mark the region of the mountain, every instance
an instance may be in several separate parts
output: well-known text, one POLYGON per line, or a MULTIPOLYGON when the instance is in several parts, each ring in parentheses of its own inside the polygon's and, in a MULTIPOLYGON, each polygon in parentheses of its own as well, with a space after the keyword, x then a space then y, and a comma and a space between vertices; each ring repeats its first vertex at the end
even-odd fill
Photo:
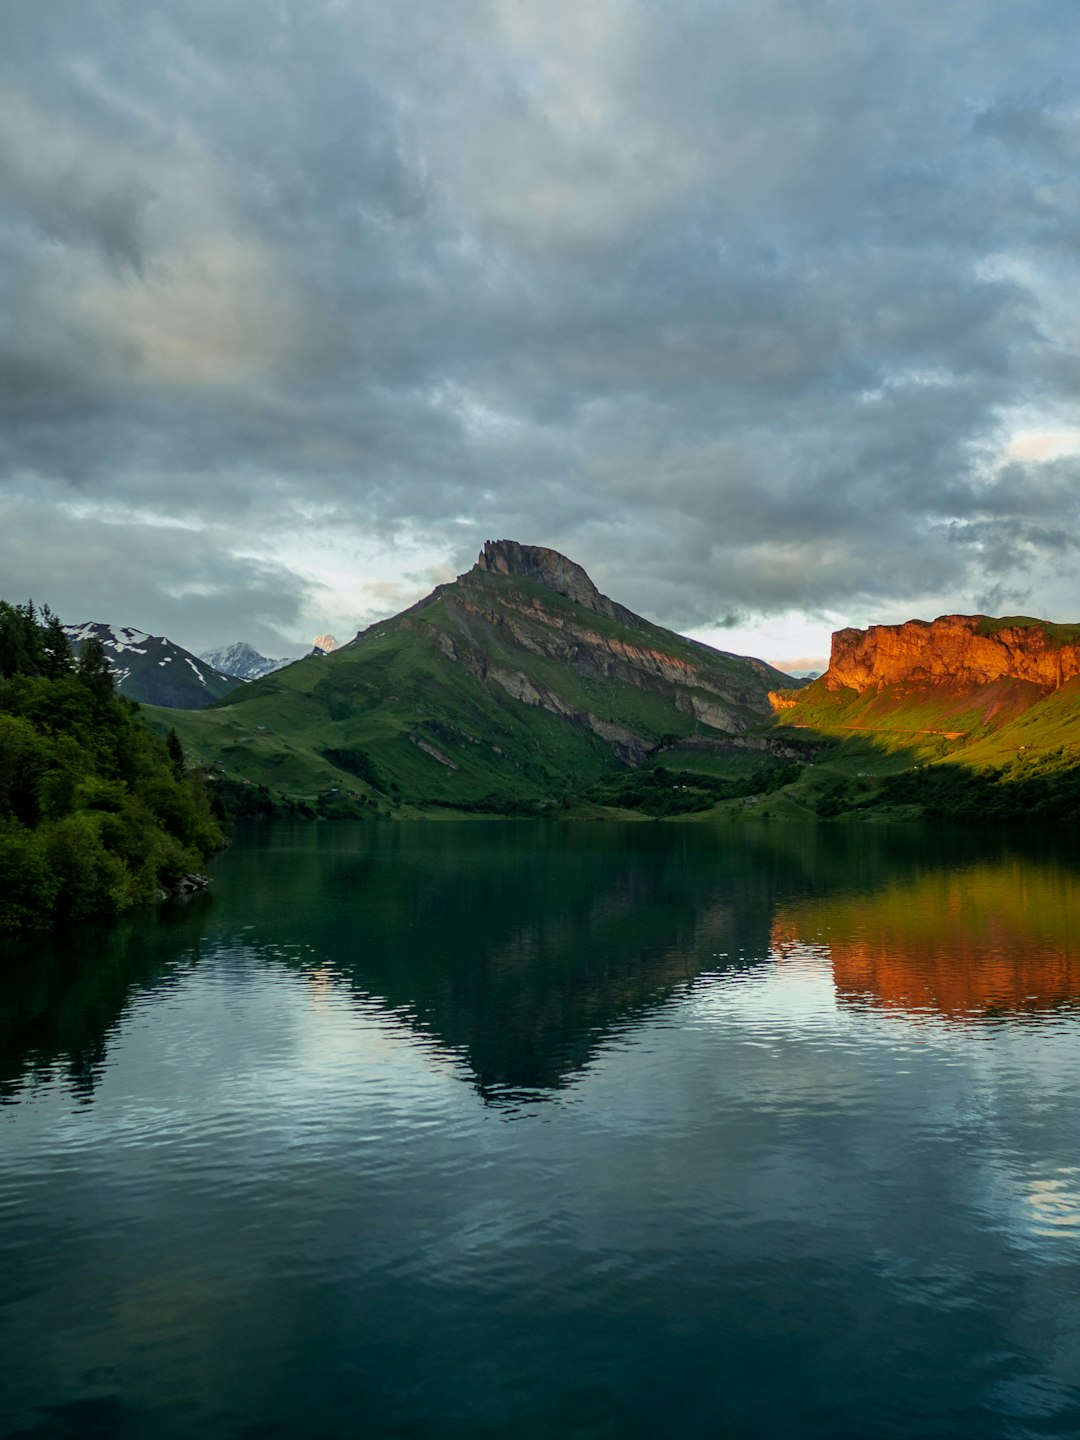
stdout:
POLYGON ((1028 617, 1005 617, 947 615, 930 622, 914 620, 901 625, 875 625, 865 630, 847 629, 834 633, 827 683, 831 689, 849 688, 860 692, 900 684, 967 691, 1002 681, 1022 681, 1049 693, 1080 673, 1080 625, 1060 625, 1028 617))
POLYGON ((1002 748, 981 743, 1001 734, 1022 718, 1027 727, 1070 708, 1073 698, 1080 698, 1080 625, 1062 625, 1031 618, 948 615, 934 620, 840 630, 833 635, 830 663, 825 675, 801 690, 776 693, 772 702, 788 724, 809 724, 832 731, 873 731, 892 736, 936 736, 957 744, 967 753, 985 754, 1002 748))
POLYGON ((172 641, 128 627, 118 627, 97 622, 62 627, 77 655, 84 641, 93 636, 101 641, 120 694, 140 703, 171 708, 199 709, 210 705, 236 688, 241 682, 216 670, 172 641))
POLYGON ((372 625, 332 653, 307 658, 234 691, 217 707, 176 721, 186 743, 228 785, 266 786, 271 793, 313 803, 332 793, 341 800, 417 813, 443 808, 533 813, 660 756, 675 764, 739 752, 739 763, 768 754, 771 742, 752 733, 772 715, 768 694, 792 679, 758 660, 728 654, 656 626, 600 593, 581 566, 554 551, 503 540, 486 543, 474 567, 394 618, 372 625))
POLYGON ((259 678, 294 662, 291 657, 274 659, 263 656, 246 642, 241 641, 218 649, 202 653, 201 659, 219 674, 242 680, 250 680, 259 678))
MULTIPOLYGON (((1031 618, 949 615, 934 619, 835 632, 829 668, 822 677, 801 690, 780 690, 772 696, 778 731, 797 731, 829 742, 828 763, 813 778, 819 814, 908 805, 939 817, 1023 819, 1031 816, 1080 819, 1080 626, 1031 618)), ((810 777, 803 777, 802 800, 811 794, 810 777)))

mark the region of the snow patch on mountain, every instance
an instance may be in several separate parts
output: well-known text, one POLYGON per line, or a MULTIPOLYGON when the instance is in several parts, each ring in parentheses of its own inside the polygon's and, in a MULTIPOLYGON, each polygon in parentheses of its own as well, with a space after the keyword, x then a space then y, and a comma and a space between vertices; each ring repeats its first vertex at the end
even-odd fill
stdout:
POLYGON ((165 637, 154 636, 132 627, 120 627, 100 622, 88 622, 63 626, 76 654, 89 639, 100 641, 120 693, 138 702, 177 708, 202 708, 235 688, 237 681, 205 663, 165 637), (188 679, 182 666, 174 666, 175 661, 182 661, 192 670, 193 678, 188 679))

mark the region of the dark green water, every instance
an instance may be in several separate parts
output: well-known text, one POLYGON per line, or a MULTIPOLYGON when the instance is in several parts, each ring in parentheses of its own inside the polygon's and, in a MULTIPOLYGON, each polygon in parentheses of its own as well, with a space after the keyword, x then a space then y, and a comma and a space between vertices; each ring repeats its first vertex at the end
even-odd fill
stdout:
POLYGON ((216 865, 213 893, 6 963, 0 971, 0 1435, 7 1437, 794 1437, 1076 1437, 1080 1430, 1080 878, 1073 846, 922 830, 516 824, 288 827, 247 834, 216 865))

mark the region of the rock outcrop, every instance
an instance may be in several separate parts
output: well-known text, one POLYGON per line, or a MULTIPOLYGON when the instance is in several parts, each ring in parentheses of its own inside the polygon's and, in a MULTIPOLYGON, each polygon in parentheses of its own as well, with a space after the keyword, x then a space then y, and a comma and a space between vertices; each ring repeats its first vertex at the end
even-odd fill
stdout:
POLYGON ((1049 693, 1080 673, 1080 642, 1071 638, 1072 627, 1058 626, 1024 617, 995 620, 982 616, 947 615, 930 622, 914 620, 898 625, 873 625, 866 630, 844 629, 833 634, 830 666, 823 679, 827 687, 834 690, 843 688, 863 692, 900 684, 918 688, 970 689, 1006 679, 1029 682, 1049 693))
MULTIPOLYGON (((510 540, 487 541, 473 569, 435 593, 461 620, 462 637, 471 633, 478 642, 471 647, 439 637, 442 653, 463 663, 525 703, 537 705, 589 729, 607 741, 621 760, 637 765, 651 748, 626 727, 605 722, 593 713, 567 703, 550 688, 490 661, 490 641, 498 636, 498 652, 506 645, 564 666, 586 682, 602 680, 663 696, 675 708, 714 730, 736 734, 769 713, 768 690, 780 674, 757 659, 734 656, 662 630, 602 594, 582 567, 555 551, 510 540), (546 597, 519 586, 491 583, 501 579, 524 580, 576 603, 573 609, 548 602, 546 597), (590 621, 589 613, 615 623, 607 626, 590 621), (475 622, 482 622, 485 634, 476 633, 475 622)), ((420 618, 425 601, 409 613, 420 618)))
POLYGON ((581 605, 587 609, 625 624, 637 624, 638 617, 600 592, 582 567, 558 552, 543 547, 524 545, 512 540, 486 541, 476 563, 476 568, 489 573, 506 575, 533 581, 581 605))

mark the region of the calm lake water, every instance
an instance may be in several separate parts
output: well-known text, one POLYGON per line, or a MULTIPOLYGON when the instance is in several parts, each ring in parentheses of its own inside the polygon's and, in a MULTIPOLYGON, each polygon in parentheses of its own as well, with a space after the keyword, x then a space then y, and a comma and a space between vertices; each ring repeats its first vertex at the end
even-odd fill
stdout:
POLYGON ((215 865, 213 892, 21 959, 0 971, 0 1435, 27 1437, 627 1437, 1077 1437, 1080 1426, 1080 876, 1075 846, 922 829, 497 824, 280 827, 245 833, 215 865))

